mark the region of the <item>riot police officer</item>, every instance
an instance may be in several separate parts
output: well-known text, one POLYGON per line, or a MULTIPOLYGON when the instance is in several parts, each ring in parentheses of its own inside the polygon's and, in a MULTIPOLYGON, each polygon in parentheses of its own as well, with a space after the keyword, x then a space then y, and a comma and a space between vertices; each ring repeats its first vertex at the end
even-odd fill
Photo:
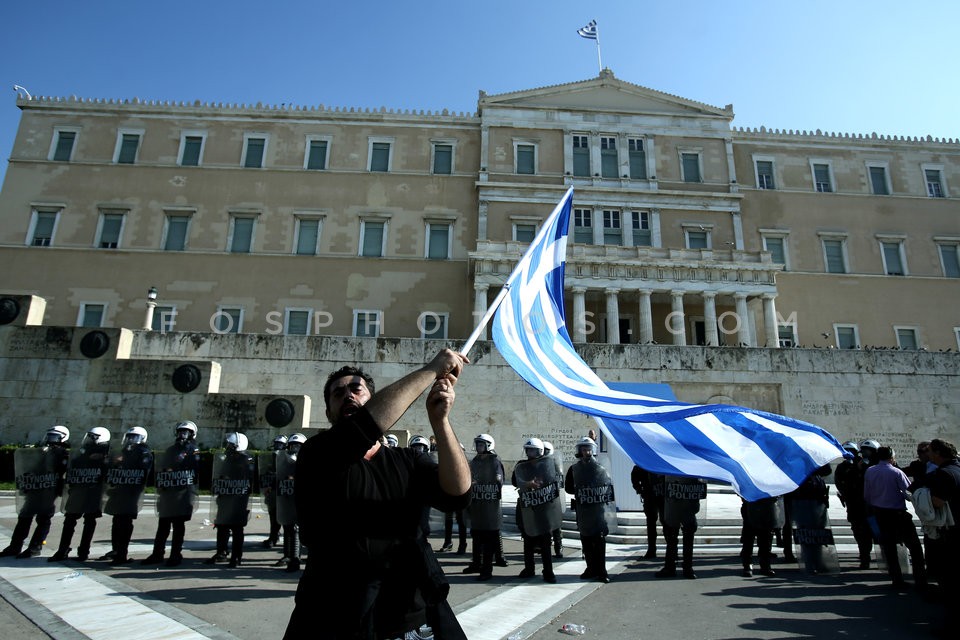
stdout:
POLYGON ((860 449, 857 443, 849 440, 842 445, 844 449, 852 454, 854 458, 846 458, 834 469, 834 481, 841 504, 845 507, 849 523, 859 551, 859 568, 864 569, 869 569, 873 547, 873 536, 868 520, 867 506, 864 500, 864 480, 867 464, 860 454, 860 449))
POLYGON ((0 552, 0 557, 14 556, 21 559, 40 555, 56 509, 56 500, 62 493, 64 476, 67 467, 69 453, 67 448, 70 432, 65 426, 57 425, 47 431, 41 446, 20 448, 15 451, 14 458, 17 493, 16 499, 18 518, 9 545, 0 552), (36 526, 27 548, 22 548, 35 518, 36 526))
POLYGON ((152 553, 140 563, 145 565, 158 564, 164 560, 166 542, 172 531, 171 552, 166 561, 166 566, 179 566, 182 562, 182 550, 185 534, 185 523, 190 520, 198 502, 198 482, 199 452, 195 441, 198 429, 194 421, 180 421, 175 427, 175 443, 164 451, 157 466, 155 481, 157 492, 156 506, 159 518, 152 553))
POLYGON ((289 437, 284 451, 278 453, 277 462, 277 519, 282 527, 284 544, 283 551, 283 557, 275 566, 285 566, 285 572, 295 572, 299 570, 301 565, 301 549, 295 499, 295 477, 297 460, 300 449, 306 441, 304 434, 296 433, 289 437))
POLYGON ((756 543, 758 560, 760 567, 759 572, 766 576, 774 576, 775 572, 771 567, 773 536, 773 531, 784 526, 783 497, 767 497, 751 502, 743 501, 741 507, 741 515, 743 519, 743 524, 741 534, 741 557, 743 569, 741 576, 746 577, 753 577, 753 568, 752 564, 754 543, 756 543))
MULTIPOLYGON (((564 479, 563 464, 561 456, 555 453, 553 445, 548 441, 543 441, 544 447, 544 455, 553 461, 558 481, 562 483, 564 479)), ((563 543, 562 527, 558 527, 551 532, 555 559, 562 559, 563 543)), ((556 507, 560 512, 560 523, 563 519, 564 501, 561 499, 556 501, 556 507)))
POLYGON ((609 522, 616 519, 613 483, 607 471, 596 459, 597 449, 596 441, 589 437, 583 437, 578 441, 575 454, 578 459, 567 471, 564 483, 566 492, 575 496, 576 500, 575 506, 576 518, 587 569, 581 574, 580 579, 595 579, 605 583, 610 581, 606 567, 606 537, 609 532, 609 522))
POLYGON ((698 527, 697 514, 700 508, 700 501, 706 497, 706 482, 699 478, 669 475, 664 477, 665 486, 664 497, 663 531, 666 542, 665 564, 655 575, 659 577, 675 577, 679 538, 682 531, 682 573, 685 578, 692 579, 697 578, 692 566, 692 557, 695 533, 698 527))
POLYGON ((106 479, 106 500, 103 511, 112 517, 111 537, 112 551, 99 559, 108 560, 114 565, 129 563, 128 550, 134 527, 133 522, 137 517, 142 507, 143 497, 147 479, 153 467, 154 455, 147 444, 148 435, 146 429, 140 426, 134 426, 127 430, 123 438, 120 452, 110 456, 106 479))
POLYGON ((81 561, 87 560, 98 519, 102 516, 102 503, 105 489, 106 469, 108 464, 110 433, 105 427, 93 427, 85 434, 80 447, 69 460, 66 476, 66 486, 67 494, 62 506, 62 511, 65 516, 58 549, 47 561, 60 561, 66 559, 71 549, 70 545, 79 519, 83 516, 83 526, 76 558, 81 561))
POLYGON ((664 487, 662 475, 652 473, 635 464, 631 472, 631 482, 634 489, 641 498, 643 511, 646 519, 646 529, 647 549, 642 558, 647 559, 657 558, 656 544, 658 527, 658 520, 661 516, 663 511, 663 495, 664 487))
POLYGON ((554 464, 551 459, 544 457, 544 447, 541 438, 532 437, 525 442, 524 449, 526 459, 517 463, 512 474, 512 483, 518 490, 517 517, 523 540, 524 568, 518 576, 522 578, 530 578, 535 574, 534 561, 535 550, 539 549, 543 566, 543 579, 549 583, 557 583, 553 570, 551 551, 551 532, 561 524, 555 502, 560 499, 559 485, 554 464))
POLYGON ((216 553, 205 563, 213 564, 229 560, 229 566, 233 568, 242 565, 244 529, 249 519, 249 504, 255 465, 252 455, 247 451, 248 439, 244 434, 237 432, 226 433, 224 452, 215 456, 213 462, 211 513, 211 519, 217 532, 216 553), (232 546, 227 549, 232 538, 232 546))
POLYGON ((474 440, 476 455, 470 462, 472 480, 471 495, 471 502, 468 508, 471 525, 470 530, 473 543, 473 551, 472 562, 464 569, 462 573, 479 573, 477 579, 481 581, 489 580, 492 576, 492 566, 500 544, 500 531, 502 520, 502 487, 505 473, 502 462, 494 449, 496 443, 490 434, 481 433, 474 440))
POLYGON ((269 530, 268 537, 262 542, 262 546, 268 549, 278 544, 281 527, 277 520, 276 511, 276 468, 277 452, 282 451, 286 448, 287 437, 283 435, 278 435, 273 439, 272 451, 261 453, 257 459, 261 495, 268 511, 269 523, 269 530))

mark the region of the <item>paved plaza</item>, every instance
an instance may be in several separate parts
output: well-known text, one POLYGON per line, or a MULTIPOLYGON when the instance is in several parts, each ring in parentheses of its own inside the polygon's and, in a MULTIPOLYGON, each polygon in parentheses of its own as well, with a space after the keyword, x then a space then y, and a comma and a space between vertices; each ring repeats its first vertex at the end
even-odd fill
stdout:
MULTIPOLYGON (((742 578, 736 550, 724 545, 701 544, 696 550, 696 580, 655 578, 661 560, 641 560, 644 549, 637 545, 608 545, 609 585, 579 580, 584 567, 577 540, 566 539, 565 558, 555 563, 558 584, 546 584, 538 577, 522 581, 517 575, 522 567, 521 542, 514 534, 504 539, 508 567, 495 567, 493 581, 481 582, 461 573, 469 558, 451 553, 438 554, 451 582, 450 601, 470 640, 529 639, 556 640, 558 629, 567 622, 586 626, 585 638, 681 640, 720 639, 930 637, 932 628, 943 623, 943 608, 912 589, 895 592, 880 569, 857 570, 855 548, 839 545, 840 573, 808 577, 794 564, 777 563, 775 577, 742 578)), ((215 530, 205 523, 206 500, 188 525, 184 564, 176 568, 130 565, 115 567, 99 561, 50 563, 47 559, 59 541, 62 516, 56 517, 42 557, 22 560, 0 558, 0 626, 5 640, 37 638, 135 640, 185 639, 262 640, 281 637, 291 610, 298 577, 272 565, 280 558, 279 550, 261 547, 268 528, 267 514, 255 512, 248 527, 243 567, 232 569, 202 563, 214 552, 215 530)), ((157 521, 150 503, 137 521, 131 553, 137 560, 149 554, 157 521)), ((735 495, 710 493, 703 508, 704 520, 739 518, 739 499, 735 495)), ((15 503, 10 493, 0 496, 0 546, 6 546, 15 521, 15 503)), ((110 517, 101 519, 90 557, 96 558, 109 550, 110 517)), ((312 561, 323 562, 323 553, 337 550, 314 550, 312 561)), ((438 549, 442 540, 434 535, 433 546, 438 549)))

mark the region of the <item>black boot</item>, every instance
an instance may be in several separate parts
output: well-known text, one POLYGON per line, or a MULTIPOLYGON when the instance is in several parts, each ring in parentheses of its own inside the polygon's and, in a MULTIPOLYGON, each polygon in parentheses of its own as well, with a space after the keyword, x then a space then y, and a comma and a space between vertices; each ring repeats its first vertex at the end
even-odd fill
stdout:
POLYGON ((678 555, 678 540, 679 532, 671 527, 664 526, 663 530, 666 543, 666 550, 664 566, 654 575, 659 578, 676 577, 676 563, 678 555))
POLYGON ((696 579, 697 575, 694 573, 692 565, 692 557, 694 538, 696 527, 691 527, 683 530, 683 558, 682 562, 683 568, 683 576, 688 579, 696 579))

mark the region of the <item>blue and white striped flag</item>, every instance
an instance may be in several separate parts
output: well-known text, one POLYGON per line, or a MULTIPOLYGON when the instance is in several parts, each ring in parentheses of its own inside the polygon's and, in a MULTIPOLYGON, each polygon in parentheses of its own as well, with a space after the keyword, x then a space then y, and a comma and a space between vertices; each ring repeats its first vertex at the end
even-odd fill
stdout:
POLYGON ((592 20, 587 25, 577 30, 577 33, 581 36, 588 39, 592 39, 596 40, 598 38, 597 29, 597 25, 596 20, 592 20))
POLYGON ((815 470, 845 453, 837 439, 821 428, 796 419, 730 405, 697 405, 639 395, 611 388, 576 353, 565 323, 563 297, 565 255, 573 192, 571 187, 543 226, 505 285, 508 291, 493 320, 492 332, 495 343, 502 356, 523 379, 560 405, 599 418, 609 434, 636 464, 650 471, 665 474, 702 477, 730 483, 739 495, 749 501, 791 492, 815 470))

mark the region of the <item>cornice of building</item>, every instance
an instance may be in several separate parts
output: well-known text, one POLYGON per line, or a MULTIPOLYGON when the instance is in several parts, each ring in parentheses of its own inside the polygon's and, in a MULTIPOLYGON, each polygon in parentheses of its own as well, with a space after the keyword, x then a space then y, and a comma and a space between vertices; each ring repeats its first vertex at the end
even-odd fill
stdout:
POLYGON ((256 117, 291 118, 316 117, 340 117, 381 119, 388 118, 400 120, 413 119, 428 119, 476 123, 477 114, 451 111, 447 109, 437 110, 395 109, 382 106, 378 108, 362 107, 334 107, 322 105, 266 104, 259 102, 255 104, 194 101, 147 100, 136 97, 127 99, 33 96, 29 98, 18 96, 17 105, 20 109, 64 109, 98 111, 110 110, 115 111, 202 117, 233 116, 242 115, 256 117))
POLYGON ((936 138, 932 136, 902 136, 878 134, 874 132, 870 134, 852 133, 825 132, 819 129, 814 131, 786 129, 770 129, 763 126, 758 128, 744 127, 732 127, 733 140, 756 141, 768 141, 782 144, 785 140, 805 143, 854 145, 879 145, 888 146, 892 144, 919 145, 927 147, 931 145, 954 146, 960 146, 960 139, 946 138, 936 138))

